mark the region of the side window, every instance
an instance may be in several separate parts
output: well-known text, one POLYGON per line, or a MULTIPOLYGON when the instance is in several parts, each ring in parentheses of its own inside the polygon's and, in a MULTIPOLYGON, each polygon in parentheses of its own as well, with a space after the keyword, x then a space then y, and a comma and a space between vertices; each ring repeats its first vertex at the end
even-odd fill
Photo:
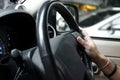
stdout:
MULTIPOLYGON (((113 15, 119 12, 120 11, 114 11, 108 10, 106 11, 100 12, 93 14, 91 14, 92 16, 87 15, 90 17, 84 19, 84 20, 79 22, 79 25, 82 27, 88 27, 93 25, 107 18, 108 18, 113 15)), ((87 16, 86 14, 85 17, 87 16)), ((81 16, 81 18, 82 18, 82 17, 81 16)), ((83 16, 83 18, 84 18, 84 17, 83 16)))
MULTIPOLYGON (((56 29, 59 33, 60 32, 70 31, 70 29, 67 23, 61 15, 57 12, 56 13, 56 29)), ((79 15, 75 13, 77 13, 76 7, 75 7, 72 5, 65 5, 65 6, 71 13, 74 19, 77 21, 78 16, 76 15, 79 15)))
POLYGON ((107 31, 112 35, 116 36, 120 36, 120 17, 118 18, 117 18, 105 25, 100 28, 98 29, 102 31, 107 31))
POLYGON ((61 15, 57 12, 56 15, 56 27, 58 32, 61 32, 70 31, 70 29, 67 23, 61 15))

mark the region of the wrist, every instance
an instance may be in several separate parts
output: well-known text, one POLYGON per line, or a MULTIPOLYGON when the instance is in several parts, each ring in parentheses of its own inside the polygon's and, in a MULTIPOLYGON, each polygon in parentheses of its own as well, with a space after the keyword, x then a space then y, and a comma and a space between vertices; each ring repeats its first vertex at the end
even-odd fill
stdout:
POLYGON ((106 57, 102 54, 98 53, 98 56, 97 54, 93 60, 98 66, 100 68, 101 68, 106 65, 106 64, 108 61, 107 57, 106 57))
POLYGON ((101 71, 108 77, 109 77, 109 78, 115 74, 117 67, 117 65, 116 65, 108 58, 101 54, 95 59, 95 62, 98 66, 101 71))

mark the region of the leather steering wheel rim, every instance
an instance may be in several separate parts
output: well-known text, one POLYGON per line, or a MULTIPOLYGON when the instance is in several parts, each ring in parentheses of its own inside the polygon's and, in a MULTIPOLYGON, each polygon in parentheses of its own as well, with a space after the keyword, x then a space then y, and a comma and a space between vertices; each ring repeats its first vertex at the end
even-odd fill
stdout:
POLYGON ((51 78, 51 80, 59 80, 59 76, 56 66, 52 53, 50 45, 47 27, 48 27, 48 15, 51 9, 54 9, 59 12, 64 19, 65 19, 69 26, 71 30, 77 31, 77 32, 81 33, 78 26, 76 22, 69 11, 66 9, 62 3, 58 2, 51 1, 50 3, 50 1, 46 1, 40 8, 37 15, 36 24, 37 27, 36 27, 38 44, 39 51, 41 56, 42 62, 44 66, 45 71, 46 71, 44 75, 45 75, 44 78, 47 79, 51 78), (50 74, 52 75, 49 75, 50 74))

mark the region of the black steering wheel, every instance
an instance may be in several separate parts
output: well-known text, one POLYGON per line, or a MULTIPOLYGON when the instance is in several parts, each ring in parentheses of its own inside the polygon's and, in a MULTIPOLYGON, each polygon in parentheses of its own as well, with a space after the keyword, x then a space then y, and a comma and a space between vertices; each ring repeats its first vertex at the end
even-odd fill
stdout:
POLYGON ((38 50, 40 54, 44 69, 43 74, 45 80, 81 80, 94 80, 94 76, 93 74, 91 62, 88 56, 87 56, 85 51, 84 48, 79 45, 76 39, 77 36, 79 35, 83 37, 76 22, 69 11, 66 9, 62 3, 53 1, 46 1, 40 8, 37 15, 36 24, 37 38, 38 50), (71 30, 71 31, 55 37, 51 39, 49 39, 48 32, 48 17, 50 16, 49 14, 52 9, 59 12, 64 19, 65 19, 69 26, 71 30), (82 56, 79 55, 82 54, 82 56))

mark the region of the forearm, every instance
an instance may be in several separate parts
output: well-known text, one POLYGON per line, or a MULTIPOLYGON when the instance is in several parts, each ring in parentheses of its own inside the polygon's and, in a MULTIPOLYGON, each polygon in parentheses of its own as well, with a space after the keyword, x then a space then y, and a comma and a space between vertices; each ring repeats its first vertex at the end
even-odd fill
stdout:
MULTIPOLYGON (((108 75, 112 73, 115 67, 115 65, 112 61, 108 59, 102 54, 99 53, 99 54, 94 61, 98 66, 104 74, 108 75), (109 62, 107 61, 109 60, 109 62)), ((108 78, 111 80, 120 80, 120 68, 117 64, 117 67, 115 73, 110 77, 108 78)))
POLYGON ((77 38, 78 42, 82 45, 84 46, 86 51, 93 61, 94 62, 96 63, 103 73, 107 75, 108 76, 110 80, 120 80, 120 68, 117 64, 117 66, 110 60, 106 58, 108 57, 106 57, 98 51, 97 47, 96 46, 92 40, 88 35, 83 29, 81 29, 84 36, 84 39, 79 36, 77 38))

